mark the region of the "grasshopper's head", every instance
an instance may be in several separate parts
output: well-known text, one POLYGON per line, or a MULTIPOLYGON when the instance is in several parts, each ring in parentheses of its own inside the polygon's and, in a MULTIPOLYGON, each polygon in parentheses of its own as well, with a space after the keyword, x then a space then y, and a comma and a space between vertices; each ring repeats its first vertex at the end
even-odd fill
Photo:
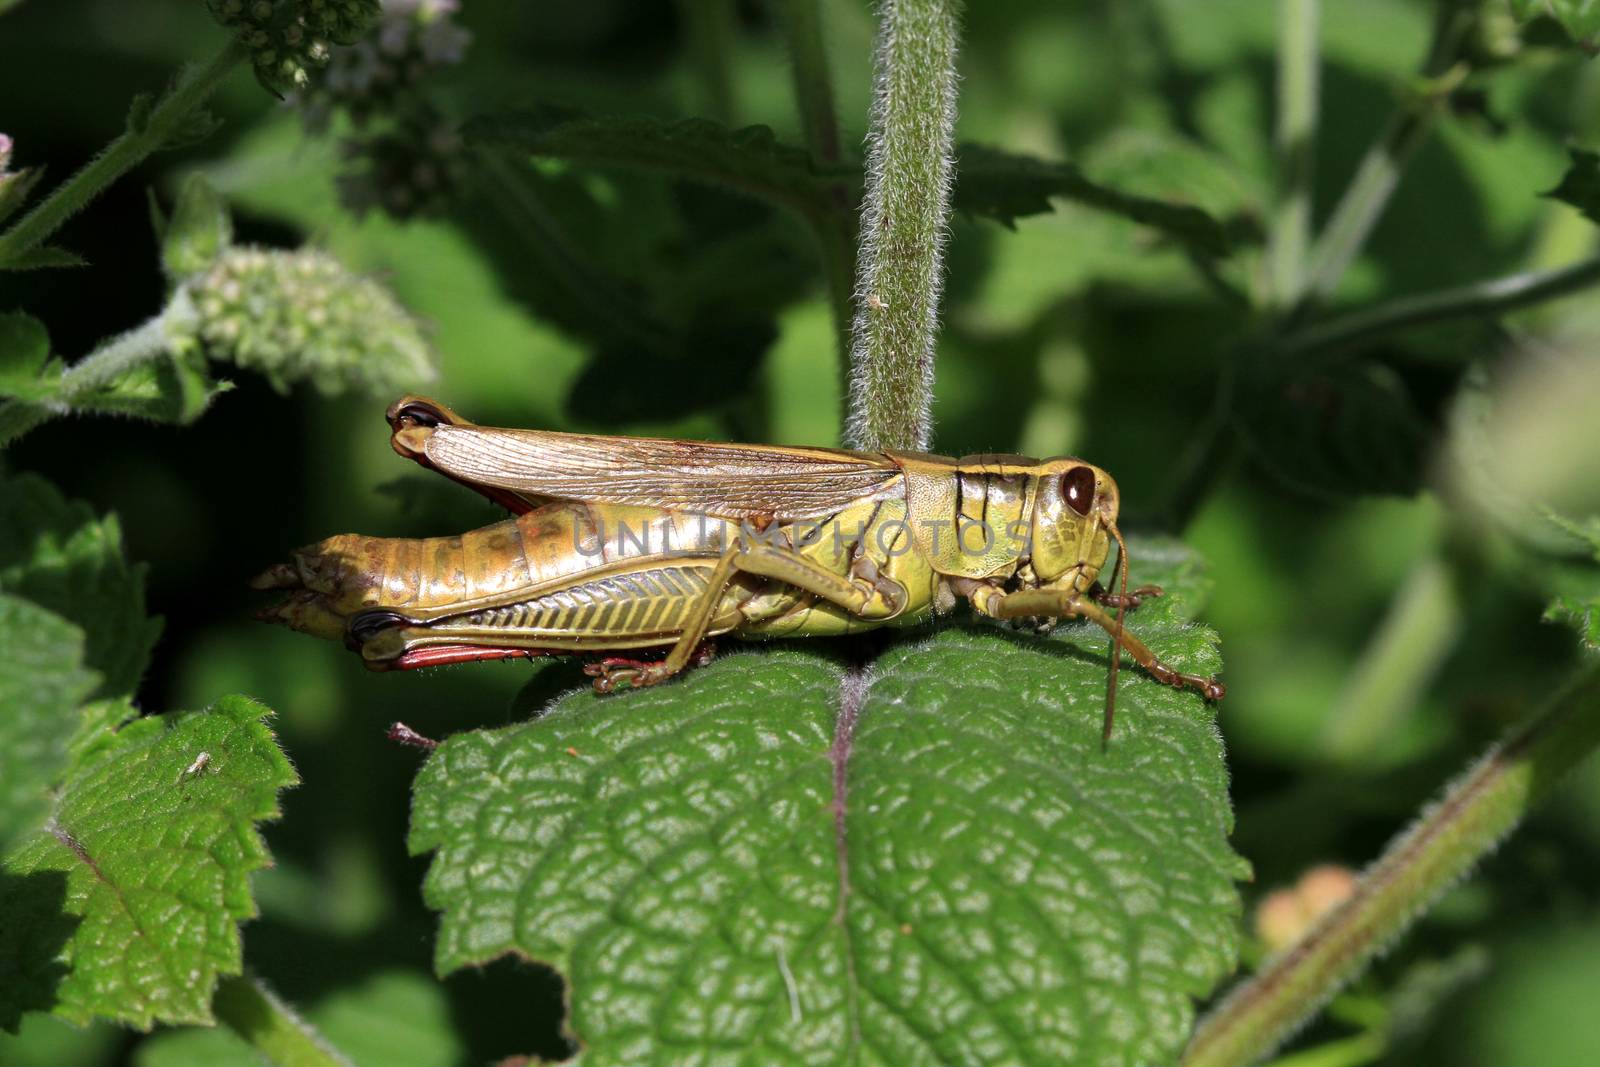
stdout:
POLYGON ((1061 458, 1041 462, 1033 513, 1031 551, 1033 570, 1043 585, 1085 592, 1095 582, 1108 557, 1111 540, 1115 538, 1119 496, 1115 481, 1104 470, 1074 458, 1061 458))

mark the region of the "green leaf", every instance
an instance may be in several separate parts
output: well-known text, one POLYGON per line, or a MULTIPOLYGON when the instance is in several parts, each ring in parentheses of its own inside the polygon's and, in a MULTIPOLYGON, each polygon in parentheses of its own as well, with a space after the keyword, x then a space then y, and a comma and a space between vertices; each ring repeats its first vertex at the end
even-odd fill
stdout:
POLYGON ((705 183, 806 210, 813 209, 831 179, 814 171, 807 151, 778 142, 770 128, 761 125, 734 130, 699 117, 671 122, 649 118, 589 118, 569 110, 548 108, 477 117, 466 124, 464 134, 470 144, 520 149, 536 157, 586 164, 661 172, 683 179, 705 183))
POLYGON ((98 520, 84 503, 66 501, 52 485, 37 476, 23 475, 0 480, 0 571, 0 588, 64 617, 84 631, 84 663, 102 676, 97 696, 131 695, 144 669, 161 624, 145 616, 143 566, 129 564, 123 559, 120 528, 114 516, 98 520))
POLYGON ((1543 616, 1543 620, 1570 625, 1577 633, 1581 644, 1590 651, 1600 651, 1600 517, 1591 517, 1585 522, 1574 521, 1543 507, 1541 516, 1545 522, 1583 548, 1589 559, 1572 558, 1536 560, 1534 570, 1536 580, 1551 592, 1551 599, 1543 616))
POLYGON ((45 326, 31 315, 19 311, 0 313, 0 396, 35 399, 42 389, 41 377, 49 366, 50 342, 45 326))
POLYGON ((54 268, 73 268, 87 266, 89 262, 79 254, 54 246, 42 246, 28 250, 0 265, 0 269, 19 270, 54 268))
POLYGON ((96 675, 82 666, 83 636, 79 629, 58 616, 17 597, 0 592, 0 709, 5 709, 0 718, 0 852, 4 852, 20 833, 37 825, 45 813, 48 787, 56 780, 68 761, 68 742, 78 722, 77 709, 99 683, 96 675))
POLYGON ((1241 403, 1233 421, 1257 462, 1285 483, 1312 494, 1347 502, 1353 495, 1410 495, 1421 485, 1428 452, 1428 429, 1403 380, 1385 365, 1337 366, 1327 369, 1274 369, 1263 364, 1241 390, 1241 403))
MULTIPOLYGON (((1600 224, 1600 152, 1569 146, 1568 151, 1570 163, 1568 169, 1557 186, 1544 195, 1578 208, 1585 218, 1600 224)), ((1600 17, 1600 3, 1596 3, 1597 17, 1600 17)))
POLYGON ((1011 228, 1018 217, 1050 212, 1052 197, 1076 201, 1153 228, 1201 254, 1214 257, 1226 256, 1233 250, 1241 235, 1194 203, 1186 202, 1182 182, 1172 181, 1168 195, 1157 197, 1132 194, 1089 179, 1074 162, 1051 162, 970 143, 958 148, 958 168, 952 206, 966 214, 990 217, 1011 228))
POLYGON ((217 397, 233 388, 231 383, 212 380, 202 355, 195 350, 186 353, 139 364, 103 387, 74 397, 71 403, 74 412, 119 415, 186 426, 202 415, 217 397))
POLYGON ((182 188, 162 240, 162 264, 169 278, 176 281, 208 269, 232 242, 232 222, 225 201, 201 173, 189 175, 182 188))
POLYGON ((67 773, 48 826, 18 845, 5 860, 0 888, 0 972, 16 976, 0 985, 0 1026, 14 1030, 21 1010, 45 1008, 80 1025, 98 1016, 147 1030, 155 1023, 211 1023, 211 995, 218 977, 241 973, 238 921, 256 914, 247 879, 270 860, 253 823, 278 816, 277 792, 298 780, 264 721, 269 710, 245 697, 230 696, 200 713, 134 720, 67 773))
POLYGON ((12 172, 6 170, 7 157, 0 153, 0 222, 4 222, 22 206, 44 175, 44 167, 31 167, 12 172))
POLYGON ((142 135, 147 131, 149 122, 157 102, 156 94, 149 92, 141 92, 134 95, 130 102, 125 122, 127 132, 134 135, 142 135))
MULTIPOLYGON (((729 655, 681 682, 608 700, 576 691, 529 724, 456 735, 431 756, 416 784, 410 847, 435 853, 424 895, 443 915, 435 962, 442 973, 509 955, 548 962, 568 979, 572 1024, 589 1064, 637 1062, 649 1049, 671 1048, 682 1058, 833 1062, 859 1054, 887 1062, 1170 1062, 1188 1035, 1193 1007, 1235 965, 1240 905, 1232 882, 1247 870, 1226 842, 1231 825, 1220 739, 1205 703, 1132 671, 1123 674, 1117 731, 1108 749, 1099 741, 1107 645, 1102 633, 1072 626, 1054 640, 980 626, 894 643, 865 673, 795 648, 729 655)), ((1169 543, 1135 545, 1135 579, 1169 582, 1173 595, 1137 611, 1132 627, 1184 670, 1213 671, 1219 666, 1214 636, 1181 616, 1200 596, 1194 560, 1169 543)))
POLYGON ((1525 22, 1541 16, 1547 16, 1557 22, 1581 47, 1592 50, 1595 46, 1596 39, 1600 37, 1600 3, 1595 0, 1511 0, 1512 11, 1517 18, 1525 22))
MULTIPOLYGON (((306 1008, 305 1016, 325 1039, 358 1065, 404 1064, 408 1067, 447 1067, 471 1060, 457 1032, 444 988, 424 972, 378 971, 358 985, 337 990, 306 1008)), ((257 1067, 262 1057, 231 1030, 221 1028, 213 1030, 189 1029, 157 1034, 138 1047, 134 1067, 185 1067, 202 1062, 210 1067, 257 1067)))
POLYGON ((1553 597, 1543 616, 1546 621, 1560 622, 1570 626, 1577 631, 1580 642, 1591 651, 1600 651, 1600 583, 1596 583, 1592 569, 1588 576, 1587 589, 1577 593, 1559 593, 1553 597))

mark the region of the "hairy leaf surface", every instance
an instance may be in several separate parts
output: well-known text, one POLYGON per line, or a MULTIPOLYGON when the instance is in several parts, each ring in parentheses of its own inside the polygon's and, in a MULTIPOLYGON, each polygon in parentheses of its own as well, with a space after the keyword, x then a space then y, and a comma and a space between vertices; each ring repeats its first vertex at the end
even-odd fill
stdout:
MULTIPOLYGON (((536 722, 454 736, 431 757, 417 781, 411 848, 436 852, 424 893, 443 914, 435 961, 443 973, 510 954, 555 965, 571 984, 571 1025, 593 1064, 733 1055, 764 1062, 1144 1063, 1171 1059, 1189 1031, 1193 998, 1206 995, 1235 962, 1238 901, 1232 882, 1246 870, 1226 842, 1231 823, 1220 740, 1204 702, 1124 671, 1117 731, 1107 751, 1099 743, 1107 645, 1101 632, 1068 626, 1055 638, 958 625, 895 644, 865 669, 792 647, 726 656, 683 682, 602 702, 585 691, 562 697, 536 722)), ((1219 667, 1214 635, 1184 620, 1203 588, 1192 559, 1171 543, 1135 547, 1135 579, 1166 582, 1171 595, 1136 612, 1136 628, 1173 664, 1204 672, 1219 667)))
POLYGON ((147 1030, 153 1023, 210 1023, 211 996, 217 977, 241 972, 238 921, 255 915, 247 877, 269 861, 254 823, 278 816, 277 792, 297 779, 264 720, 269 710, 245 697, 225 697, 202 713, 141 718, 81 752, 64 779, 47 825, 19 843, 0 869, 0 1026, 14 1028, 22 1010, 47 1010, 77 1023, 99 1016, 147 1030))
POLYGON ((145 615, 142 565, 129 565, 122 555, 120 527, 115 517, 97 518, 84 503, 66 500, 54 486, 38 476, 24 475, 0 481, 0 575, 0 588, 60 615, 83 629, 85 664, 102 675, 98 696, 131 695, 147 664, 150 650, 161 624, 145 615))
POLYGON ((78 721, 76 711, 98 682, 97 676, 82 666, 83 634, 61 617, 16 597, 0 593, 0 705, 4 731, 0 735, 0 852, 4 851, 22 830, 37 823, 46 808, 46 791, 67 762, 69 740, 78 721))

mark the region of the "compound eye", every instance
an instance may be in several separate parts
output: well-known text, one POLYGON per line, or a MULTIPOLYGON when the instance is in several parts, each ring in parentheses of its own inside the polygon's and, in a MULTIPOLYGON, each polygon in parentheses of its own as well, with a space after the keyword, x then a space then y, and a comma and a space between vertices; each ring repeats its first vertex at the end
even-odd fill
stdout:
POLYGON ((1087 466, 1079 466, 1068 471, 1061 477, 1061 494, 1074 512, 1081 516, 1087 516, 1094 498, 1096 479, 1093 469, 1087 466))
POLYGON ((388 629, 409 624, 410 620, 394 612, 378 610, 362 612, 351 619, 347 626, 347 637, 358 644, 364 644, 388 629))
POLYGON ((429 403, 423 403, 413 400, 395 413, 395 417, 403 422, 410 422, 416 426, 436 426, 445 420, 439 410, 429 403))
POLYGON ((445 414, 436 406, 424 400, 409 400, 395 405, 388 414, 388 421, 397 430, 405 426, 435 427, 449 421, 445 414))

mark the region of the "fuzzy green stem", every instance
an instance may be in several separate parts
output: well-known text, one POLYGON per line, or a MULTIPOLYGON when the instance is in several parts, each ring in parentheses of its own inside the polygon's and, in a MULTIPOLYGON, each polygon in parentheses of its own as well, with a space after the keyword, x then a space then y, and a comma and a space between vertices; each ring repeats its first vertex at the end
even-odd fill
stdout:
POLYGON ((1417 326, 1470 317, 1488 318, 1577 292, 1600 282, 1600 255, 1558 269, 1527 272, 1473 283, 1441 291, 1397 299, 1311 325, 1290 334, 1279 346, 1284 353, 1301 355, 1343 349, 1359 342, 1417 326))
POLYGON ((323 1037, 257 980, 246 976, 223 979, 218 985, 213 1000, 213 1010, 219 1020, 247 1042, 263 1059, 277 1067, 349 1067, 351 1061, 329 1045, 323 1037))
POLYGON ((14 263, 51 236, 66 220, 79 211, 126 172, 165 145, 194 110, 204 102, 247 55, 246 47, 232 40, 205 65, 186 69, 172 88, 155 105, 139 129, 129 129, 110 143, 101 153, 53 191, 0 237, 0 265, 14 263))
POLYGON ((1422 78, 1431 83, 1423 91, 1411 93, 1361 163, 1315 246, 1299 303, 1301 311, 1329 296, 1337 287, 1379 220, 1413 155, 1428 138, 1439 115, 1443 113, 1454 80, 1449 77, 1472 25, 1476 13, 1456 0, 1442 0, 1431 51, 1423 67, 1422 78))
POLYGON ((187 305, 177 301, 163 313, 105 343, 61 374, 54 399, 47 405, 15 400, 0 402, 0 447, 4 447, 49 419, 70 412, 74 402, 111 383, 124 374, 143 364, 167 357, 170 351, 170 315, 187 312, 187 305))
POLYGON ((1201 1021, 1184 1056, 1185 1067, 1241 1067, 1259 1061, 1406 930, 1440 895, 1485 857, 1566 774, 1600 745, 1600 664, 1590 663, 1540 711, 1477 762, 1414 825, 1398 836, 1363 876, 1353 897, 1326 917, 1297 944, 1269 962, 1201 1021))
POLYGON ((1314 148, 1319 89, 1319 36, 1320 0, 1285 0, 1281 5, 1275 141, 1278 159, 1278 190, 1268 252, 1274 302, 1279 307, 1290 307, 1303 290, 1306 255, 1310 242, 1314 148))
POLYGON ((955 64, 959 35, 958 0, 882 0, 875 63, 875 95, 870 122, 855 301, 847 442, 853 447, 874 451, 889 448, 924 450, 930 445, 935 346, 953 166, 952 146, 957 86, 955 64))

